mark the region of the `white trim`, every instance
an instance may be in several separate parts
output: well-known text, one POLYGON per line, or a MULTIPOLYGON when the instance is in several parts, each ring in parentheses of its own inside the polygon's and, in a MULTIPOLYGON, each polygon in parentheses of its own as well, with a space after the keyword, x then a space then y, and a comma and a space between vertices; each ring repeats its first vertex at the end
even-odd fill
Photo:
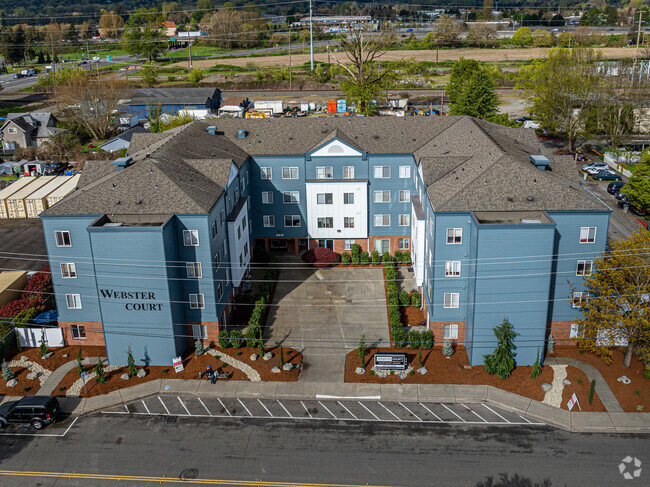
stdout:
POLYGON ((459 308, 459 293, 444 293, 444 297, 443 308, 450 309, 455 309, 459 308))
POLYGON ((71 247, 71 239, 70 232, 68 231, 55 231, 55 238, 56 246, 59 247, 71 247), (67 234, 67 242, 66 244, 65 237, 67 234))
POLYGON ((597 230, 597 227, 581 227, 580 232, 579 239, 579 244, 595 243, 597 230), (593 236, 590 240, 589 235, 592 229, 593 231, 593 236), (583 234, 584 232, 584 236, 583 238, 583 234))
POLYGON ((77 278, 76 267, 74 263, 62 263, 60 264, 61 274, 63 279, 72 279, 77 278))
POLYGON ((199 246, 199 230, 183 230, 183 240, 184 246, 199 246))
POLYGON ((202 293, 197 293, 195 294, 189 294, 189 298, 190 308, 193 309, 205 309, 205 303, 204 294, 202 293))
POLYGON ((66 304, 68 309, 82 309, 82 305, 81 298, 80 294, 65 294, 66 304))

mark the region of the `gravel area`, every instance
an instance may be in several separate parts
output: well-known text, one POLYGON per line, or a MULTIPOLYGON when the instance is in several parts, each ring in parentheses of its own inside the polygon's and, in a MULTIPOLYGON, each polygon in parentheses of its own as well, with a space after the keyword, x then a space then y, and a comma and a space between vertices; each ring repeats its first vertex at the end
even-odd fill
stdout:
POLYGON ((221 353, 213 349, 211 349, 206 352, 210 354, 231 366, 242 371, 249 379, 251 381, 261 381, 260 374, 251 367, 243 362, 236 359, 224 353, 221 353))
POLYGON ((39 364, 35 362, 29 361, 16 360, 8 362, 9 367, 19 367, 28 368, 32 372, 37 374, 41 387, 50 375, 51 375, 52 371, 43 367, 39 364))
POLYGON ((559 408, 561 407, 562 399, 562 393, 565 386, 564 381, 567 376, 567 365, 551 365, 554 375, 551 388, 545 395, 543 403, 559 408))
MULTIPOLYGON (((66 393, 66 396, 71 397, 79 397, 84 387, 84 379, 80 378, 81 379, 76 380, 66 393)), ((104 367, 104 372, 106 373, 126 367, 123 365, 109 365, 104 367)), ((96 372, 92 371, 92 372, 86 374, 85 378, 85 382, 87 383, 96 377, 96 372)))

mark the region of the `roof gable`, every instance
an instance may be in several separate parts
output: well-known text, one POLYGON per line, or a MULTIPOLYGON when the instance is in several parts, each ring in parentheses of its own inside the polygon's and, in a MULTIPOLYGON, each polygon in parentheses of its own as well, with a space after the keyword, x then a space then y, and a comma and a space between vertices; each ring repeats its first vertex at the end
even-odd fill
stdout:
POLYGON ((357 145, 346 135, 338 128, 331 132, 313 148, 310 150, 312 157, 331 156, 337 157, 344 156, 359 156, 364 155, 357 145))

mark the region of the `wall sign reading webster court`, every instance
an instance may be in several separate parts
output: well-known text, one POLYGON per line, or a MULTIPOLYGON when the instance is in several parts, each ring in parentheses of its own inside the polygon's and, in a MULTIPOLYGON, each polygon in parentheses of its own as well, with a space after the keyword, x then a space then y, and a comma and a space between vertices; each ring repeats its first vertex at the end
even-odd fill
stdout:
MULTIPOLYGON (((130 292, 110 290, 100 289, 102 297, 110 299, 121 300, 155 300, 155 293, 151 292, 135 291, 130 292)), ((162 303, 132 302, 128 302, 124 305, 127 310, 144 311, 158 311, 162 310, 162 303)))

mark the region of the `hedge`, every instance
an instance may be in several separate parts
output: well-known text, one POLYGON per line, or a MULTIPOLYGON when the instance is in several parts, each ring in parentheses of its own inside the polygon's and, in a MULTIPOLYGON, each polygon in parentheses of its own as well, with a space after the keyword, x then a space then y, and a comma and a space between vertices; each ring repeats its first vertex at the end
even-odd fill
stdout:
POLYGON ((372 263, 375 264, 379 264, 380 260, 380 256, 378 251, 374 250, 371 255, 372 263))
POLYGON ((410 330, 408 334, 408 346, 412 349, 416 349, 420 347, 421 340, 421 336, 419 332, 415 330, 410 330))
POLYGON ((392 330, 392 334, 393 338, 394 346, 398 348, 401 348, 405 347, 407 340, 407 336, 406 331, 400 328, 401 329, 396 329, 392 330))
POLYGON ((399 293, 399 300, 401 305, 404 306, 408 306, 411 304, 411 300, 408 292, 407 291, 403 291, 399 293))
POLYGON ((351 261, 351 257, 350 253, 346 252, 343 252, 345 253, 341 254, 341 262, 344 264, 349 264, 351 261))
POLYGON ((362 251, 360 255, 360 263, 366 265, 369 263, 369 256, 368 252, 364 251, 362 251))
POLYGON ((243 345, 243 341, 242 332, 239 330, 232 330, 230 333, 230 343, 233 348, 239 348, 243 345))
POLYGON ((419 292, 418 291, 414 291, 411 295, 411 305, 417 308, 420 308, 422 303, 421 300, 421 296, 419 292))
POLYGON ((255 348, 257 344, 260 332, 259 326, 252 326, 250 324, 244 336, 245 341, 248 348, 255 348))
POLYGON ((429 330, 424 330, 421 334, 420 339, 421 347, 424 349, 431 349, 433 345, 433 333, 429 330))
POLYGON ((351 247, 351 257, 352 263, 357 264, 360 262, 361 247, 357 244, 353 244, 351 247))
POLYGON ((225 330, 221 330, 218 335, 218 343, 220 348, 228 348, 230 344, 230 338, 228 332, 225 330))

